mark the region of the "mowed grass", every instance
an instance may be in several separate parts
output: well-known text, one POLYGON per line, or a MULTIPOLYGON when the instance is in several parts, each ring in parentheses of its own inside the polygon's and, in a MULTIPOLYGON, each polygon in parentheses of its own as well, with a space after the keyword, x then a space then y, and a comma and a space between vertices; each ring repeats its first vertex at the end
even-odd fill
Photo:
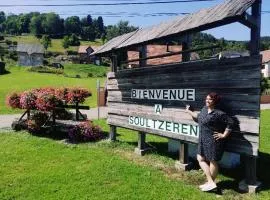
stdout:
POLYGON ((106 77, 107 72, 111 69, 108 67, 98 67, 94 65, 84 64, 65 64, 64 67, 64 72, 67 76, 71 77, 75 77, 76 75, 80 75, 80 77, 87 78, 92 77, 90 76, 101 77, 106 77))
MULTIPOLYGON (((78 46, 70 46, 69 48, 65 49, 62 47, 62 39, 52 39, 52 46, 48 48, 48 51, 56 52, 60 53, 64 53, 67 50, 71 50, 76 51, 78 50, 78 46)), ((19 43, 26 43, 33 44, 37 43, 40 44, 40 40, 33 35, 26 35, 24 36, 17 36, 7 37, 5 38, 12 41, 16 41, 19 43)), ((101 46, 102 44, 101 40, 91 41, 83 41, 82 39, 81 44, 82 45, 88 45, 101 46)))
MULTIPOLYGON (((1 75, 0 78, 0 114, 20 113, 23 111, 19 110, 10 108, 5 105, 5 100, 7 95, 13 92, 19 92, 30 89, 34 88, 47 87, 81 87, 89 89, 92 93, 91 97, 87 98, 85 105, 89 105, 91 107, 96 107, 97 103, 97 98, 96 83, 98 78, 101 82, 101 85, 103 85, 106 77, 94 78, 82 78, 86 77, 87 70, 78 73, 84 73, 84 76, 81 78, 72 78, 66 77, 62 75, 49 74, 45 74, 33 72, 28 72, 26 67, 11 67, 7 69, 11 72, 9 74, 1 75)), ((95 67, 86 67, 90 73, 92 68, 100 68, 94 70, 101 70, 102 72, 108 69, 104 67, 99 66, 95 67)), ((72 73, 77 70, 78 65, 72 69, 72 65, 70 65, 68 70, 67 68, 67 73, 72 73)))
MULTIPOLYGON (((203 193, 198 189, 198 185, 204 181, 204 176, 200 170, 194 170, 187 172, 174 170, 174 158, 166 153, 167 144, 167 140, 163 138, 147 135, 147 143, 156 148, 154 152, 143 157, 138 156, 133 153, 137 139, 137 135, 135 131, 118 128, 117 142, 111 143, 106 140, 94 143, 76 144, 67 144, 62 141, 33 136, 25 132, 0 133, 0 199, 112 199, 161 199, 178 199, 236 199, 240 200, 263 199, 269 199, 270 195, 269 185, 270 179, 267 165, 260 167, 259 175, 264 177, 262 180, 264 185, 263 190, 257 194, 242 194, 237 191, 237 184, 242 177, 244 169, 230 170, 230 173, 223 173, 218 176, 219 183, 223 183, 222 194, 208 193, 203 193), (236 174, 236 177, 232 177, 226 174, 236 174)), ((270 131, 269 126, 264 126, 269 123, 269 119, 264 117, 269 116, 270 110, 262 111, 261 130, 261 139, 265 142, 259 149, 269 156, 269 140, 264 141, 270 131)), ((101 128, 108 134, 109 128, 105 120, 93 121, 103 127, 101 128)))

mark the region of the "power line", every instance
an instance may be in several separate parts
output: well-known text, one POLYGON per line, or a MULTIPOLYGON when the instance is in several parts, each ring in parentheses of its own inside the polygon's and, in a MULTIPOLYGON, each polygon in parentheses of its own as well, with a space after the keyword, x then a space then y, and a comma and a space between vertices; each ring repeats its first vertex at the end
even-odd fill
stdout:
POLYGON ((165 16, 171 16, 186 15, 191 13, 183 12, 167 12, 149 13, 138 13, 134 12, 130 13, 126 12, 118 12, 114 13, 110 12, 100 13, 102 12, 96 12, 92 13, 90 12, 88 13, 78 13, 74 14, 70 13, 59 13, 57 14, 64 16, 62 15, 70 16, 74 15, 79 16, 85 16, 89 14, 92 16, 98 16, 115 17, 148 17, 165 16))
POLYGON ((68 7, 75 6, 110 6, 129 5, 137 5, 156 4, 164 4, 181 3, 185 3, 200 2, 217 1, 215 0, 175 0, 173 1, 157 1, 139 2, 130 2, 112 3, 87 3, 69 4, 12 4, 0 5, 0 7, 19 7, 17 6, 24 7, 33 7, 37 6, 54 7, 64 6, 68 7))

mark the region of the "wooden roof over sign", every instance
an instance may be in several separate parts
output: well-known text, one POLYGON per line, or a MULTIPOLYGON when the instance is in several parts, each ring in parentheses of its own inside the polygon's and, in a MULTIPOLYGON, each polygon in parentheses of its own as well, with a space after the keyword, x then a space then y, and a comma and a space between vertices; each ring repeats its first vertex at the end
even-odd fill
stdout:
POLYGON ((164 39, 178 35, 184 34, 190 32, 197 32, 205 30, 238 21, 244 19, 245 11, 249 8, 254 4, 256 0, 228 0, 223 3, 207 9, 202 9, 195 13, 188 15, 184 17, 180 16, 173 19, 147 28, 139 29, 130 33, 122 35, 112 39, 102 46, 96 51, 93 53, 96 55, 102 54, 106 54, 113 50, 121 49, 137 45, 148 43, 159 40, 164 39))

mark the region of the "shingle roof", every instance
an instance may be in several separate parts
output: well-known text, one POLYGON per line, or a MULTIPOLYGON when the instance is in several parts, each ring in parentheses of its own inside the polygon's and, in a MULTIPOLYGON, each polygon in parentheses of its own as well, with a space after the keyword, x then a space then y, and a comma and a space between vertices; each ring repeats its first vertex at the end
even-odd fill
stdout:
POLYGON ((81 45, 80 47, 79 45, 78 53, 87 53, 87 51, 86 50, 91 47, 88 45, 81 45))
POLYGON ((270 61, 270 50, 264 50, 266 51, 261 51, 260 53, 262 56, 262 61, 263 63, 268 62, 270 61))
POLYGON ((44 49, 42 45, 38 44, 27 44, 19 43, 17 46, 17 52, 24 52, 29 54, 29 55, 34 53, 38 53, 42 54, 44 53, 44 49))
POLYGON ((201 31, 207 29, 206 26, 211 26, 215 27, 219 26, 215 23, 221 22, 225 22, 229 23, 231 19, 235 17, 235 21, 237 21, 236 17, 240 16, 257 0, 228 0, 223 3, 207 9, 202 9, 195 13, 188 15, 184 17, 180 16, 168 21, 146 28, 137 30, 130 33, 119 36, 109 41, 104 45, 99 48, 94 54, 101 54, 110 52, 113 49, 118 49, 140 44, 151 41, 160 39, 182 33, 193 30, 201 31))

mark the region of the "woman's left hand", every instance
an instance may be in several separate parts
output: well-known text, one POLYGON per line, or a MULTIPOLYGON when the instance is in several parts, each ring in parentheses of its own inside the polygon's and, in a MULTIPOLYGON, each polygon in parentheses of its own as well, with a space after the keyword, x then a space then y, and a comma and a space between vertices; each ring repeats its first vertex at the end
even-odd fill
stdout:
POLYGON ((225 137, 223 133, 216 132, 215 131, 213 136, 215 140, 224 139, 225 137))

